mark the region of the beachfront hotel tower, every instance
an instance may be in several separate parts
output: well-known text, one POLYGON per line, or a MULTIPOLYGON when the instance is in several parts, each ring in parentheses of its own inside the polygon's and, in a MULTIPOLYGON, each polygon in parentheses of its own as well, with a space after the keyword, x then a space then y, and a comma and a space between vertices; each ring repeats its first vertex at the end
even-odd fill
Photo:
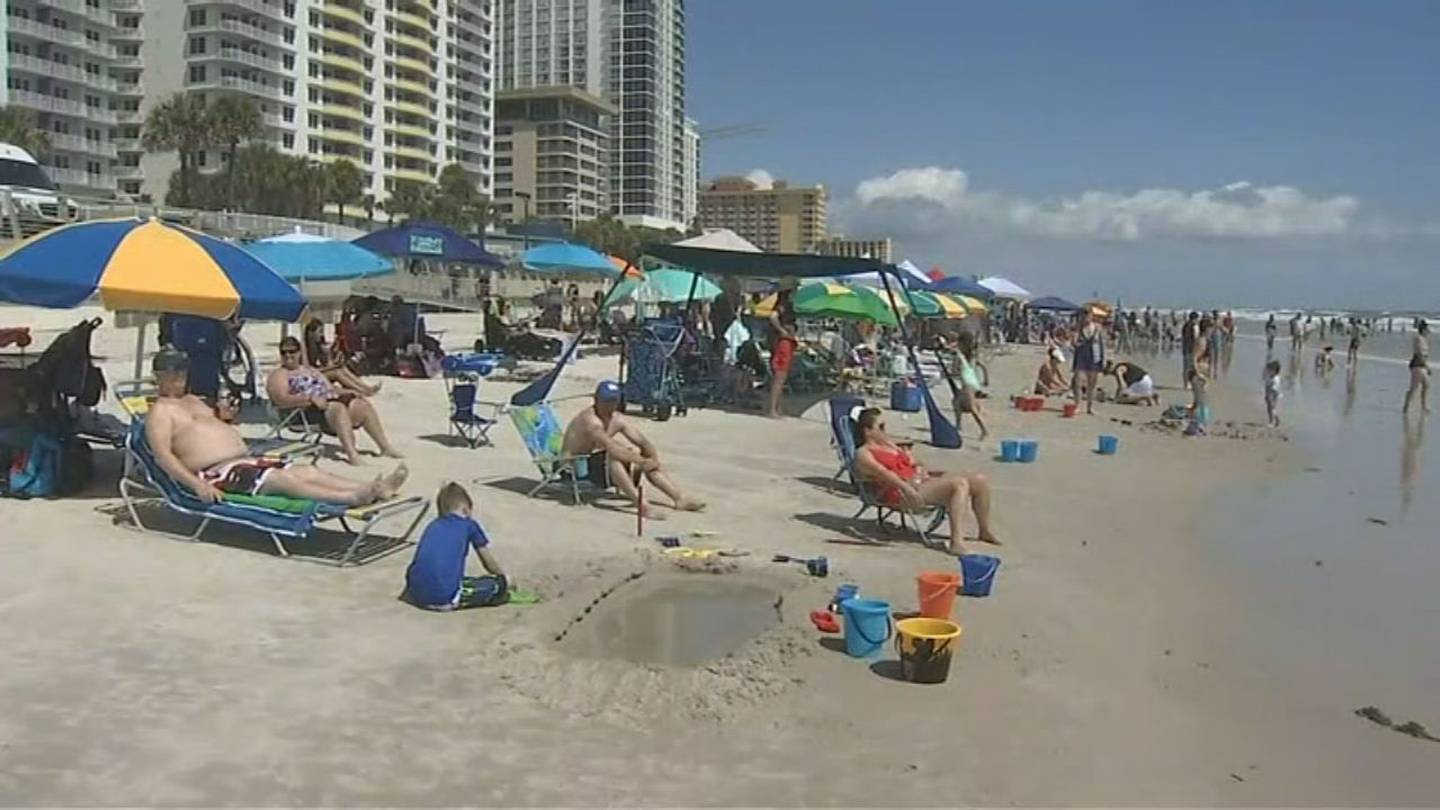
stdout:
POLYGON ((6 46, 0 57, 0 71, 6 76, 0 103, 29 110, 50 141, 50 153, 38 156, 50 178, 71 194, 104 196, 138 193, 140 184, 139 111, 141 103, 141 48, 146 10, 140 0, 8 0, 0 20, 0 35, 6 46))
POLYGON ((705 229, 728 229, 768 252, 799 253, 808 252, 827 236, 827 198, 824 186, 792 186, 781 180, 763 186, 751 179, 739 177, 720 177, 698 193, 698 224, 705 229))
POLYGON ((608 147, 602 172, 608 179, 609 209, 629 225, 685 229, 696 214, 694 187, 698 173, 699 131, 685 113, 685 20, 683 0, 498 0, 499 88, 506 91, 570 85, 604 100, 615 111, 607 116, 608 147))
MULTIPOLYGON (((494 65, 492 0, 144 0, 165 10, 145 16, 146 109, 179 90, 208 94, 243 93, 261 105, 265 141, 284 152, 328 163, 344 157, 359 166, 366 176, 366 192, 382 202, 399 183, 432 183, 445 165, 459 163, 484 193, 492 193, 494 65)), ((175 155, 146 156, 145 188, 156 200, 163 198, 175 155)), ((202 170, 219 170, 223 156, 216 151, 199 157, 202 170)))

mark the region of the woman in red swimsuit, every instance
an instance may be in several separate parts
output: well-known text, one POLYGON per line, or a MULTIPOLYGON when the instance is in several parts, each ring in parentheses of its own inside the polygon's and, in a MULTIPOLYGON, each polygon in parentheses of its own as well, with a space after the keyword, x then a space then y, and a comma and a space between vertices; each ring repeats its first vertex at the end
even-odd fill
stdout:
POLYGON ((963 553, 961 542, 963 537, 962 520, 967 507, 973 510, 978 526, 978 541, 997 545, 1001 544, 990 526, 991 489, 988 479, 983 473, 953 474, 925 471, 907 450, 887 435, 878 407, 861 410, 856 420, 856 466, 861 475, 877 485, 879 498, 892 507, 947 506, 951 532, 950 551, 957 555, 963 553))

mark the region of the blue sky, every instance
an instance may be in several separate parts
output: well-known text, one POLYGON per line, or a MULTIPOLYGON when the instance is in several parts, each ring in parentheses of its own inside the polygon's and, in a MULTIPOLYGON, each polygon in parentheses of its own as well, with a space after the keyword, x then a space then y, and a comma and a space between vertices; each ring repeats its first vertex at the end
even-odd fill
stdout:
POLYGON ((688 107, 705 128, 754 123, 767 131, 703 144, 703 176, 764 172, 797 183, 824 183, 830 191, 832 228, 857 236, 893 235, 906 256, 956 272, 1005 274, 1049 292, 1227 305, 1416 306, 1440 307, 1440 11, 1440 2, 997 2, 991 3, 842 0, 692 0, 688 4, 688 107))

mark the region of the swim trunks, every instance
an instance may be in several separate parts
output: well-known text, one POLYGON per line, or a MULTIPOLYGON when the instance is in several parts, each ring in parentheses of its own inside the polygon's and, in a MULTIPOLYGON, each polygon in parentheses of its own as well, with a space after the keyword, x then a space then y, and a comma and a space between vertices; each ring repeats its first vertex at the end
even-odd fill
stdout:
POLYGON ((224 462, 201 471, 200 478, 223 492, 234 494, 254 495, 258 494, 270 472, 274 470, 287 468, 290 462, 284 460, 259 457, 261 458, 242 458, 224 462))

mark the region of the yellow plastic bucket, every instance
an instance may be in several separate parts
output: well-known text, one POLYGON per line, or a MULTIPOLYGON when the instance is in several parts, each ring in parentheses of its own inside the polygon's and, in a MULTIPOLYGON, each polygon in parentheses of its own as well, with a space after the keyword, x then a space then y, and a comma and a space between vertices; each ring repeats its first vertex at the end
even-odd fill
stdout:
POLYGON ((916 683, 936 684, 946 681, 953 653, 958 644, 963 629, 956 622, 932 618, 908 618, 896 622, 895 644, 904 679, 916 683))

